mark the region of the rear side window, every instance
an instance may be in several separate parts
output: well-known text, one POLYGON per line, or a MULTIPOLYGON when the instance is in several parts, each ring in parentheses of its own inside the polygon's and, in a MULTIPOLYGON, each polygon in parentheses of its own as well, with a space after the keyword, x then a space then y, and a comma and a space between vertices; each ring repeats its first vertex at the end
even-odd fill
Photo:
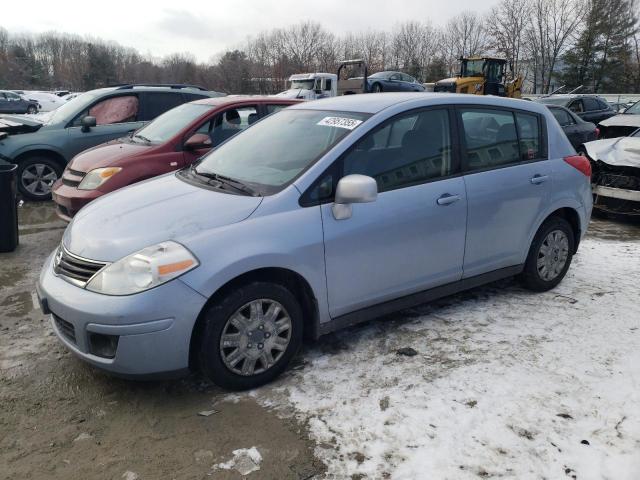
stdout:
POLYGON ((373 177, 377 181, 379 191, 382 192, 417 184, 430 180, 450 175, 452 170, 451 142, 448 110, 444 109, 435 109, 395 117, 381 128, 367 134, 355 144, 353 148, 343 159, 343 175, 361 174, 373 177))
POLYGON ((143 121, 149 121, 154 119, 158 116, 175 107, 184 103, 184 101, 181 93, 177 92, 146 92, 142 94, 144 108, 143 109, 143 121))
POLYGON ((551 111, 554 116, 560 125, 563 126, 570 125, 574 123, 573 118, 565 111, 561 109, 557 108, 552 108, 551 111))
POLYGON ((585 110, 588 111, 594 111, 601 110, 602 108, 599 104, 597 100, 593 98, 586 97, 583 99, 585 110))

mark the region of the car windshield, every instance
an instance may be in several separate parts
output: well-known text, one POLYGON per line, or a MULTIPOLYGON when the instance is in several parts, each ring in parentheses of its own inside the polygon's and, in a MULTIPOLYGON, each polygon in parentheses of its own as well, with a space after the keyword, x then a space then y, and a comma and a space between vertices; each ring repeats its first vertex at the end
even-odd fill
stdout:
POLYGON ((291 84, 291 89, 301 89, 310 90, 314 88, 315 79, 308 79, 306 80, 293 80, 291 84))
POLYGON ((623 112, 626 114, 640 114, 640 101, 638 102, 628 108, 623 112))
POLYGON ((151 143, 164 143, 173 137, 189 124, 213 108, 211 105, 192 103, 186 103, 172 109, 157 117, 157 118, 134 134, 134 138, 139 138, 151 143))
POLYGON ((195 168, 197 174, 209 176, 219 175, 241 182, 264 194, 274 193, 292 180, 338 142, 361 124, 370 115, 361 113, 294 109, 281 111, 266 118, 245 131, 235 136, 207 155, 195 168))
POLYGON ((369 76, 369 78, 376 78, 387 79, 390 75, 390 73, 386 72, 377 72, 379 73, 375 73, 369 76))
POLYGON ((97 94, 92 92, 86 92, 63 104, 51 113, 46 119, 46 124, 53 124, 62 121, 69 121, 75 117, 78 113, 83 110, 96 98, 97 94))
POLYGON ((462 76, 465 77, 483 76, 483 70, 484 62, 483 58, 478 60, 467 60, 463 65, 463 69, 462 76))

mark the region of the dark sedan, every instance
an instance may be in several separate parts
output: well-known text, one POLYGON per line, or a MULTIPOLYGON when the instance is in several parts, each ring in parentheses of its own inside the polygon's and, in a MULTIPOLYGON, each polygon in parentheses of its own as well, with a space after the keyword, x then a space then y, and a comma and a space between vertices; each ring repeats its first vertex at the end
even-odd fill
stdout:
POLYGON ((38 103, 35 101, 27 99, 13 92, 7 91, 0 91, 0 113, 26 114, 24 113, 34 114, 38 112, 38 103))
POLYGON ((577 115, 564 107, 556 105, 547 105, 562 128, 571 143, 577 151, 584 151, 583 144, 597 139, 599 133, 598 129, 594 123, 588 122, 583 120, 577 115))
POLYGON ((398 92, 413 91, 420 92, 425 91, 424 86, 411 76, 404 73, 391 71, 385 71, 372 74, 367 79, 368 88, 369 92, 398 92))
POLYGON ((564 95, 560 94, 541 98, 536 100, 542 103, 549 105, 558 105, 566 107, 582 119, 588 122, 592 122, 596 124, 610 117, 616 115, 616 111, 602 98, 594 95, 584 95, 568 94, 564 95))

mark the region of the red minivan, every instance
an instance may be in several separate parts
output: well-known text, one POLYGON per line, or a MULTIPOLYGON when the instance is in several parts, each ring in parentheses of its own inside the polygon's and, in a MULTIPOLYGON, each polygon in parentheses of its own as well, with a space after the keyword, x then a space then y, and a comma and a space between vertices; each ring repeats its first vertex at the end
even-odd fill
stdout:
POLYGON ((61 178, 53 185, 52 196, 57 205, 57 215, 68 222, 87 203, 105 194, 134 183, 185 167, 215 147, 261 118, 300 101, 262 96, 228 96, 199 100, 181 105, 163 114, 147 125, 129 136, 94 147, 75 156, 68 164, 61 178))

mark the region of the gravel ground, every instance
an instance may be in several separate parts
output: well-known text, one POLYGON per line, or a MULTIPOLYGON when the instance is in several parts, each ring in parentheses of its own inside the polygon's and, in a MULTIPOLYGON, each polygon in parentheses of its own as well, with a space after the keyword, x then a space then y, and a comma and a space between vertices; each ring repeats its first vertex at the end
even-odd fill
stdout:
POLYGON ((64 226, 46 203, 21 208, 21 245, 15 253, 0 256, 0 478, 68 479, 247 478, 271 479, 334 478, 582 478, 640 479, 640 305, 636 302, 640 275, 640 226, 611 221, 595 220, 564 282, 552 292, 533 294, 507 280, 343 331, 306 345, 289 372, 270 386, 241 394, 228 394, 195 376, 172 382, 134 382, 114 379, 85 365, 66 352, 52 335, 47 321, 34 303, 33 286, 44 259, 60 240, 64 226))

